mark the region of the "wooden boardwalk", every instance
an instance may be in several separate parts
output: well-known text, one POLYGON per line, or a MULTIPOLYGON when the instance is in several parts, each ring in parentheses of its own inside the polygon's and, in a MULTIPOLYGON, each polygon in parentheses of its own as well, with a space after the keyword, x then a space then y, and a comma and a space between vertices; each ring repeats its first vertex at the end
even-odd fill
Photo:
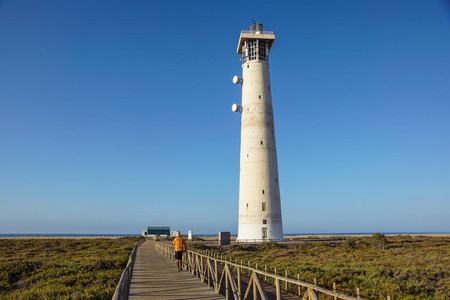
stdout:
POLYGON ((193 276, 187 271, 178 272, 177 267, 175 262, 164 257, 155 247, 155 241, 151 240, 147 240, 143 245, 138 248, 137 254, 130 286, 130 291, 129 298, 132 299, 219 299, 226 299, 221 295, 215 293, 213 288, 208 287, 197 278, 193 276))

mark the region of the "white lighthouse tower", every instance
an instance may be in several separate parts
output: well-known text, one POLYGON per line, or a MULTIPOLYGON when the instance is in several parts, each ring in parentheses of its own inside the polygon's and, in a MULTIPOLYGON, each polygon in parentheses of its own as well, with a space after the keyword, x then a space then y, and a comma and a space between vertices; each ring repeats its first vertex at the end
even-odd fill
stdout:
POLYGON ((241 113, 241 138, 240 161, 239 208, 239 214, 238 241, 243 242, 266 241, 272 240, 277 241, 283 240, 283 234, 276 146, 268 59, 270 50, 275 38, 273 32, 263 31, 261 23, 253 24, 248 31, 241 32, 237 50, 237 54, 242 54, 242 77, 234 76, 233 83, 242 85, 242 96, 241 105, 234 104, 231 110, 241 113))

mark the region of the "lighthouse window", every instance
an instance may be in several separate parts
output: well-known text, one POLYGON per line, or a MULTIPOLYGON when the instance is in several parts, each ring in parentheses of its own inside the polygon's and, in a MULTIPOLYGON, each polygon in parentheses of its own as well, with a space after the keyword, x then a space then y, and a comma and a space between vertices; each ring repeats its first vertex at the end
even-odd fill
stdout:
MULTIPOLYGON (((244 43, 242 50, 242 59, 243 63, 247 62, 249 60, 253 60, 268 61, 268 44, 266 41, 262 41, 257 39, 258 40, 249 41, 244 43)), ((249 67, 248 65, 247 68, 249 67)))
POLYGON ((263 224, 267 224, 267 220, 265 219, 263 219, 263 224))
POLYGON ((263 145, 263 141, 259 142, 262 144, 260 145, 263 145))
POLYGON ((249 154, 247 154, 247 157, 249 157, 249 154))
POLYGON ((277 178, 275 178, 275 182, 277 182, 277 178))
POLYGON ((262 211, 266 211, 266 202, 262 202, 262 211))
POLYGON ((248 203, 246 203, 246 207, 248 208, 248 203))
POLYGON ((249 54, 248 46, 247 42, 244 42, 244 45, 242 51, 243 49, 242 54, 242 59, 243 63, 247 62, 249 54))
POLYGON ((264 190, 262 190, 262 194, 264 194, 264 190))
POLYGON ((247 68, 249 68, 249 65, 247 65, 247 68))
POLYGON ((267 56, 268 58, 266 51, 267 47, 267 43, 264 41, 262 41, 258 40, 259 43, 258 44, 259 60, 266 61, 267 61, 267 56))
POLYGON ((261 99, 261 95, 259 95, 259 99, 261 99))
POLYGON ((267 228, 262 228, 262 238, 267 238, 267 228))

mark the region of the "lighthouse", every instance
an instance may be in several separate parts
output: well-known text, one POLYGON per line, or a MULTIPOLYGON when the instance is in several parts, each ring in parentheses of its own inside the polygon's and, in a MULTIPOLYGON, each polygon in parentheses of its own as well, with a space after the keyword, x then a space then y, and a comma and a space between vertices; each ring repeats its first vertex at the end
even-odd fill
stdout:
POLYGON ((271 90, 269 67, 269 54, 275 38, 274 32, 264 31, 261 23, 253 23, 247 31, 241 31, 236 54, 242 54, 242 77, 234 76, 233 81, 236 85, 241 85, 241 104, 233 104, 232 110, 241 114, 240 176, 239 189, 239 214, 238 235, 237 242, 283 241, 283 235, 277 158, 271 90))

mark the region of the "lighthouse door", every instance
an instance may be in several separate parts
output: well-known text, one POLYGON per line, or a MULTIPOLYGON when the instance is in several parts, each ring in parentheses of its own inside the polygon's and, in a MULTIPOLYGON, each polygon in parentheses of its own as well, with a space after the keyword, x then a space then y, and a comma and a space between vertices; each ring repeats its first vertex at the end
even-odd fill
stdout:
POLYGON ((263 228, 262 229, 262 236, 263 240, 265 238, 267 238, 267 228, 265 227, 263 228))

